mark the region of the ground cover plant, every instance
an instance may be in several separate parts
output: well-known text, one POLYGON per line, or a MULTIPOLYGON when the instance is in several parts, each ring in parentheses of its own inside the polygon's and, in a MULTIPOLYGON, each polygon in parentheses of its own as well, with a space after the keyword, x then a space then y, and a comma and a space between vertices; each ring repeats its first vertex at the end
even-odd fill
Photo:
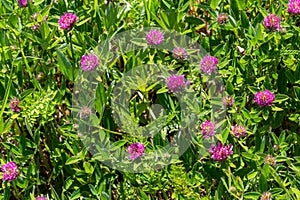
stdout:
POLYGON ((0 199, 36 200, 119 199, 300 199, 300 66, 299 62, 300 34, 300 0, 294 0, 165 0, 159 1, 121 0, 93 1, 35 0, 1 0, 0 5, 0 142, 1 178, 0 199))

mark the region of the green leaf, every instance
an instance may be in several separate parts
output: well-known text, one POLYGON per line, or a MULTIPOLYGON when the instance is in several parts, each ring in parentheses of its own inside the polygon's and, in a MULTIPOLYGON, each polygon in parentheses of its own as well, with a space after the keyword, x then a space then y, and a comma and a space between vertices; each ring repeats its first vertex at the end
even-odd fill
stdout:
POLYGON ((95 105, 96 109, 100 116, 99 115, 99 119, 101 122, 103 115, 104 111, 106 103, 106 101, 107 97, 106 99, 105 89, 103 83, 99 82, 98 85, 96 92, 96 96, 95 105))
POLYGON ((110 149, 112 151, 116 150, 120 148, 126 144, 128 142, 125 140, 120 140, 118 141, 113 143, 110 149))
POLYGON ((81 197, 81 193, 80 188, 78 189, 72 193, 72 196, 71 194, 70 200, 74 200, 80 198, 81 197))
POLYGON ((71 64, 64 54, 62 53, 60 49, 57 49, 58 60, 58 64, 59 68, 64 75, 70 80, 73 82, 74 82, 73 70, 74 70, 71 64))
POLYGON ((234 93, 234 88, 231 82, 229 81, 227 81, 226 84, 226 91, 227 91, 229 95, 233 95, 234 93))
POLYGON ((89 174, 92 174, 94 170, 93 166, 89 163, 88 162, 84 162, 84 164, 83 164, 85 172, 89 174))
POLYGON ((68 190, 70 186, 71 186, 74 181, 75 180, 71 177, 68 177, 64 182, 64 189, 67 190, 68 190))
POLYGON ((213 10, 215 10, 216 9, 218 5, 220 0, 211 0, 211 1, 210 5, 213 10))
POLYGON ((262 195, 258 192, 248 192, 244 194, 244 198, 247 199, 252 199, 256 200, 262 195))
POLYGON ((288 100, 289 98, 290 97, 284 94, 277 94, 275 95, 275 99, 274 103, 278 102, 282 102, 288 100))
POLYGON ((71 157, 67 160, 65 164, 68 165, 76 163, 78 163, 81 159, 78 158, 73 156, 74 157, 71 157))
POLYGON ((297 199, 300 199, 300 191, 298 189, 291 187, 291 189, 293 192, 297 197, 297 199))
POLYGON ((272 111, 283 111, 283 109, 275 106, 272 106, 272 111))

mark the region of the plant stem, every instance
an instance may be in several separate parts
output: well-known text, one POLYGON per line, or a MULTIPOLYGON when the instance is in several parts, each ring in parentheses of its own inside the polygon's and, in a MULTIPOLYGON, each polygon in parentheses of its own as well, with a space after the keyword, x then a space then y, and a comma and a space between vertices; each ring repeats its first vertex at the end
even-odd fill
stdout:
POLYGON ((10 89, 12 82, 13 70, 14 72, 13 68, 13 64, 12 67, 12 69, 10 71, 10 75, 7 88, 6 87, 4 99, 2 103, 2 107, 0 113, 0 120, 3 121, 3 118, 2 118, 4 111, 6 103, 7 103, 8 97, 10 90, 10 89))

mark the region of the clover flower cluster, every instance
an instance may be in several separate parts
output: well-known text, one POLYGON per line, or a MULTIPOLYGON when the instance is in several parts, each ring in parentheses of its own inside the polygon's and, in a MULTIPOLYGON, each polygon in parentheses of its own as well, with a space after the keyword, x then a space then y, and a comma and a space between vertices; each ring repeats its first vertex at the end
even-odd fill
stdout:
POLYGON ((20 106, 19 108, 20 100, 16 97, 15 97, 11 99, 10 102, 10 107, 13 112, 20 112, 21 110, 20 106))
POLYGON ((261 91, 256 93, 254 99, 255 102, 261 107, 267 106, 271 106, 272 103, 275 99, 275 95, 271 92, 268 90, 264 90, 266 91, 261 91))
POLYGON ((246 128, 244 126, 240 125, 236 125, 232 126, 232 131, 235 136, 236 137, 238 138, 246 136, 246 128))
POLYGON ((288 9, 287 11, 291 14, 295 15, 299 15, 300 13, 300 0, 290 0, 288 3, 288 9))
POLYGON ((150 30, 148 34, 146 35, 146 39, 149 45, 158 45, 162 43, 164 39, 164 37, 163 33, 158 30, 150 30))
POLYGON ((11 182, 13 180, 17 179, 18 175, 18 170, 17 166, 15 162, 8 162, 7 164, 3 164, 1 167, 1 171, 3 172, 2 175, 3 176, 2 180, 5 181, 11 182))
POLYGON ((61 29, 69 30, 70 29, 75 25, 78 19, 79 18, 75 15, 77 14, 68 13, 66 13, 60 17, 59 22, 58 20, 61 29))
POLYGON ((233 150, 232 152, 233 147, 232 144, 225 146, 227 145, 221 144, 219 141, 217 147, 216 145, 212 145, 212 148, 209 149, 209 152, 212 154, 211 157, 214 161, 217 160, 220 162, 224 161, 226 159, 231 155, 233 154, 233 150))
POLYGON ((190 81, 185 81, 184 75, 171 75, 168 79, 168 84, 169 92, 178 93, 187 86, 189 85, 190 81))
POLYGON ((128 148, 128 150, 127 150, 129 154, 128 158, 132 160, 135 160, 142 157, 144 154, 145 148, 144 144, 140 143, 133 143, 135 144, 131 144, 128 148))
POLYGON ((264 18, 263 24, 266 29, 270 31, 275 31, 279 32, 280 30, 280 16, 279 18, 276 14, 272 14, 270 13, 269 15, 264 18))
POLYGON ((213 123, 209 120, 206 121, 201 124, 201 128, 202 132, 201 133, 203 134, 203 138, 207 138, 212 137, 216 134, 215 127, 216 129, 216 124, 213 123))
POLYGON ((93 70, 98 66, 100 62, 98 57, 96 55, 92 54, 90 54, 82 56, 81 60, 80 61, 80 67, 85 71, 89 71, 93 70))

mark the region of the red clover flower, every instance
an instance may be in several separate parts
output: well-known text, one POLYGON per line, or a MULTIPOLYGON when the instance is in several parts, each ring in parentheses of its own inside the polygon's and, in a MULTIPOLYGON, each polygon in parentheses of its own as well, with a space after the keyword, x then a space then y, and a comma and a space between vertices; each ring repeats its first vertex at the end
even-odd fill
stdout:
POLYGON ((246 136, 246 128, 244 126, 240 125, 234 125, 236 126, 232 126, 232 132, 234 133, 235 137, 239 138, 242 137, 246 136))
POLYGON ((233 148, 232 144, 226 146, 222 144, 219 142, 218 141, 218 146, 214 145, 211 146, 213 147, 209 149, 209 152, 212 154, 211 159, 212 157, 214 161, 217 160, 220 162, 221 162, 226 159, 231 155, 233 154, 232 148, 233 148))
POLYGON ((216 133, 215 129, 216 127, 216 125, 209 120, 206 121, 201 124, 201 128, 202 132, 201 133, 203 134, 203 138, 213 137, 216 133))
POLYGON ((28 0, 18 0, 18 4, 20 8, 25 7, 29 6, 28 5, 28 0))
POLYGON ((279 17, 275 14, 271 14, 267 16, 266 16, 263 22, 264 27, 268 30, 270 31, 272 30, 276 30, 278 33, 280 30, 280 17, 279 17))
POLYGON ((80 63, 81 68, 85 71, 89 71, 93 70, 98 66, 100 62, 97 56, 93 54, 90 54, 82 56, 80 63))
POLYGON ((171 75, 168 79, 168 84, 169 92, 172 92, 177 93, 179 92, 183 89, 188 85, 189 85, 190 82, 189 81, 185 81, 184 79, 184 75, 171 75))
POLYGON ((21 108, 19 106, 20 102, 18 98, 16 97, 15 97, 11 99, 10 103, 10 107, 13 112, 20 112, 21 110, 21 108))
POLYGON ((218 59, 216 57, 210 56, 204 56, 202 60, 200 65, 200 69, 201 69, 203 73, 207 74, 211 74, 213 72, 217 69, 218 59))
POLYGON ((187 52, 185 48, 177 47, 173 49, 173 55, 176 59, 181 60, 183 60, 187 58, 187 52))
POLYGON ((234 100, 231 96, 228 96, 224 97, 222 101, 224 106, 228 107, 232 107, 233 106, 235 101, 234 100))
POLYGON ((145 149, 144 144, 140 143, 133 143, 135 144, 131 144, 128 148, 128 152, 130 155, 128 157, 129 159, 134 160, 138 158, 141 158, 144 154, 145 149))
POLYGON ((85 119, 90 117, 92 111, 89 107, 85 106, 81 108, 80 113, 80 117, 81 119, 85 119))
POLYGON ((17 179, 18 174, 17 167, 16 163, 14 162, 8 162, 7 164, 3 164, 1 167, 2 172, 3 172, 2 176, 3 176, 2 180, 5 181, 11 182, 13 180, 17 179))
POLYGON ((261 200, 271 200, 271 193, 269 192, 264 192, 261 197, 261 200))
POLYGON ((266 91, 261 91, 256 93, 254 99, 254 100, 260 107, 267 106, 271 106, 272 103, 275 99, 275 95, 271 92, 268 90, 264 90, 266 91))
POLYGON ((290 0, 288 3, 288 9, 287 11, 292 14, 296 15, 300 14, 300 0, 290 0))
POLYGON ((217 20, 220 25, 224 25, 227 21, 228 18, 226 14, 225 13, 221 13, 221 15, 220 13, 217 19, 217 20))
POLYGON ((164 37, 163 33, 158 30, 150 30, 148 34, 146 35, 146 39, 148 43, 149 44, 158 45, 162 43, 164 39, 164 37))
POLYGON ((64 15, 60 17, 59 22, 58 20, 61 29, 66 29, 66 30, 70 29, 74 26, 78 19, 78 18, 75 14, 69 13, 65 13, 64 15))

